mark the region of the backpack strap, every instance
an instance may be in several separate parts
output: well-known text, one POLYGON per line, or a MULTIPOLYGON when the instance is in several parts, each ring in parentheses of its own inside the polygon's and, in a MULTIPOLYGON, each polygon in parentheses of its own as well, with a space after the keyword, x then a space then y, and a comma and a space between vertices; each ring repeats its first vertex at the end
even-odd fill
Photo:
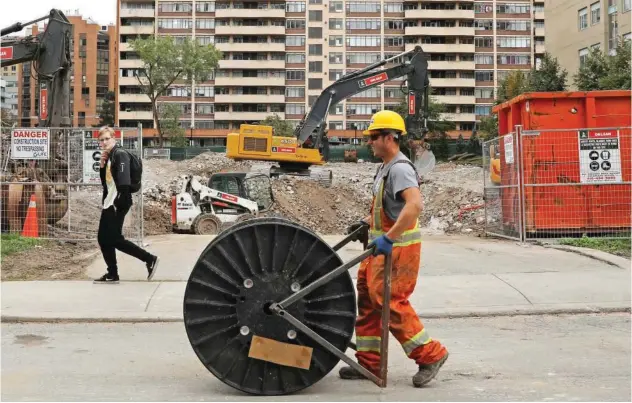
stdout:
POLYGON ((415 173, 419 187, 422 183, 422 181, 415 166, 412 162, 407 159, 403 160, 399 160, 394 162, 389 168, 384 176, 384 180, 386 181, 390 172, 391 169, 397 164, 401 163, 405 163, 411 166, 413 169, 415 173))

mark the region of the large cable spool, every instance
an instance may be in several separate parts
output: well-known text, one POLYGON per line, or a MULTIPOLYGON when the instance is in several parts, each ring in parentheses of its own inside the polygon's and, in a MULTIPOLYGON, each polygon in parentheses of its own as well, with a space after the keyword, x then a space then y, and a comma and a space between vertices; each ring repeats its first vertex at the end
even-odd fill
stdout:
MULTIPOLYGON (((321 238, 310 230, 294 222, 281 218, 271 217, 253 219, 236 224, 219 234, 203 251, 190 274, 184 294, 184 324, 191 346, 204 366, 218 379, 237 390, 256 395, 282 395, 294 393, 313 385, 334 369, 340 359, 285 320, 268 309, 271 303, 278 302, 343 264, 337 253, 321 238), (248 357, 253 336, 259 336, 285 343, 313 348, 309 369, 303 369, 248 357)), ((356 317, 356 303, 355 290, 350 274, 345 272, 317 288, 287 308, 287 312, 306 325, 341 351, 346 351, 353 335, 356 317)))

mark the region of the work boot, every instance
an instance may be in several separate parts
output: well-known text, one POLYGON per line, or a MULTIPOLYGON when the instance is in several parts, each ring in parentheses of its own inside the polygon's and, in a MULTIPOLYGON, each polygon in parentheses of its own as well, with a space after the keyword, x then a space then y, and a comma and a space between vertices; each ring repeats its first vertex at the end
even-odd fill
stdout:
POLYGON ((413 377, 413 385, 416 387, 422 387, 433 379, 437 374, 442 366, 448 358, 448 353, 446 352, 445 356, 438 361, 434 363, 430 364, 419 364, 419 371, 413 377))
POLYGON ((350 380, 364 379, 368 379, 362 374, 351 366, 348 366, 341 368, 339 372, 339 376, 343 379, 350 380))

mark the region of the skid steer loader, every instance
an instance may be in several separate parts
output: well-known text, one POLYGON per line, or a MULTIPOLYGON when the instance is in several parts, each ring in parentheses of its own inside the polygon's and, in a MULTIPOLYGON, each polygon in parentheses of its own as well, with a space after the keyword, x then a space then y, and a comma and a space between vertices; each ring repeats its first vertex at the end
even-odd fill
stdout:
POLYGON ((224 172, 211 175, 207 185, 202 184, 198 179, 191 175, 181 176, 180 191, 172 196, 172 225, 174 232, 194 233, 200 235, 208 235, 217 234, 223 228, 258 216, 272 207, 274 200, 269 178, 264 174, 240 172, 224 172))

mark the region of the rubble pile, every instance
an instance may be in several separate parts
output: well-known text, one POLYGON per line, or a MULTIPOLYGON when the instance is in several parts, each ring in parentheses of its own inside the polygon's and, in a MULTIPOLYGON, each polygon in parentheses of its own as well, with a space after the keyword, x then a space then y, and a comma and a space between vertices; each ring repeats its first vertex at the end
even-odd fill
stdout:
MULTIPOLYGON (((293 176, 284 176, 270 180, 275 201, 271 211, 264 215, 278 215, 300 223, 322 234, 342 234, 350 223, 368 215, 370 207, 372 181, 379 164, 361 161, 357 163, 327 163, 324 168, 333 170, 333 187, 325 188, 316 182, 303 177, 293 176)), ((423 177, 422 191, 424 206, 420 219, 421 225, 431 232, 442 233, 478 233, 484 228, 483 173, 482 167, 450 163, 439 163, 433 171, 423 177)), ((251 162, 236 162, 226 158, 224 154, 208 152, 186 161, 145 160, 144 184, 146 231, 153 234, 170 231, 171 193, 178 191, 177 185, 180 175, 191 174, 198 176, 201 182, 206 184, 211 173, 223 171, 249 171, 251 162)), ((252 182, 257 195, 259 185, 265 182, 252 182)))
POLYGON ((311 181, 298 177, 284 177, 272 181, 272 186, 275 204, 272 210, 276 214, 297 222, 321 234, 344 234, 347 227, 367 215, 370 207, 370 200, 361 197, 352 189, 335 184, 330 188, 325 188, 311 181))

